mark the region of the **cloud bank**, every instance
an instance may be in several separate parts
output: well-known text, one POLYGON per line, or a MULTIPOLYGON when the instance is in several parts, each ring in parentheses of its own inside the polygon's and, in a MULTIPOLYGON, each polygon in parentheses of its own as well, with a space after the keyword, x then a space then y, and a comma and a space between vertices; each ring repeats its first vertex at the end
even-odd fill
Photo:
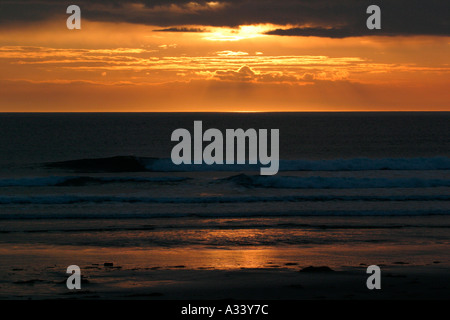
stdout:
MULTIPOLYGON (((385 35, 390 36, 403 35, 425 35, 450 36, 450 26, 448 15, 450 7, 448 1, 436 0, 382 0, 376 1, 346 0, 339 1, 323 0, 310 1, 302 0, 227 0, 223 1, 183 0, 130 0, 120 1, 80 0, 76 2, 82 10, 82 17, 91 21, 112 22, 123 22, 156 26, 161 26, 161 31, 184 32, 198 32, 203 30, 200 26, 233 27, 252 24, 272 24, 286 27, 269 31, 267 34, 285 36, 312 36, 336 38, 371 35, 385 35), (380 6, 382 13, 382 29, 374 31, 366 29, 366 9, 371 3, 380 6), (184 26, 197 26, 193 28, 184 26)), ((0 24, 15 24, 32 23, 64 16, 68 4, 57 0, 45 0, 13 1, 1 0, 0 5, 0 24)))

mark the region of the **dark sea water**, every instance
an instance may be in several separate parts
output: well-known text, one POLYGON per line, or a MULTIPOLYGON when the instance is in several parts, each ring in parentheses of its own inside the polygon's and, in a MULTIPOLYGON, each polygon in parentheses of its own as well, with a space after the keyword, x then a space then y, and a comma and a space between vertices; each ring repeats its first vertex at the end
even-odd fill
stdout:
MULTIPOLYGON (((157 247, 168 248, 192 246, 207 248, 313 246, 330 245, 403 244, 449 248, 450 202, 450 113, 190 113, 182 114, 123 113, 119 114, 0 114, 0 243, 12 245, 36 244, 57 246, 116 247, 157 247), (193 132, 194 120, 203 120, 203 128, 234 129, 280 129, 280 170, 276 176, 259 176, 259 166, 240 165, 230 166, 174 166, 170 158, 171 149, 176 143, 171 141, 171 133, 178 128, 185 128, 193 132)), ((447 249, 437 249, 441 260, 449 258, 447 249)))

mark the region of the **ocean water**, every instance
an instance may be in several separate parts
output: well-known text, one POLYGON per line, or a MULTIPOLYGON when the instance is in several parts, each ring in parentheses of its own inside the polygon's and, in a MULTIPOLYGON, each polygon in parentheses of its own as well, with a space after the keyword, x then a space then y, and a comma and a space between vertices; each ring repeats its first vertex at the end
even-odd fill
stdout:
POLYGON ((141 113, 95 114, 0 114, 0 242, 11 246, 19 245, 68 246, 122 248, 181 248, 185 247, 218 248, 279 248, 309 246, 334 246, 403 245, 414 246, 428 259, 426 248, 439 248, 431 255, 448 262, 450 214, 450 113, 165 113, 141 113), (203 165, 175 166, 170 159, 171 148, 177 143, 170 141, 171 133, 178 128, 185 128, 193 132, 194 120, 203 120, 203 128, 234 129, 280 129, 280 170, 276 176, 259 176, 260 165, 203 165))

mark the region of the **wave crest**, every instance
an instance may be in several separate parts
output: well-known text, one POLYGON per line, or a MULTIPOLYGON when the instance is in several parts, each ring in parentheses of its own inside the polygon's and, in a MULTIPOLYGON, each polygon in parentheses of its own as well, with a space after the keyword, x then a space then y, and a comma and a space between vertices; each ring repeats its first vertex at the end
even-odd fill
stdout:
MULTIPOLYGON (((259 171, 261 164, 251 165, 247 164, 241 165, 236 164, 232 165, 209 165, 205 164, 197 165, 177 165, 173 164, 170 158, 161 158, 126 156, 116 156, 116 157, 85 159, 81 159, 58 162, 46 163, 45 166, 53 168, 67 169, 82 172, 187 172, 210 171, 259 171)), ((280 166, 279 171, 353 171, 376 170, 450 170, 450 158, 446 157, 435 157, 431 158, 397 158, 375 159, 364 158, 342 159, 320 160, 280 160, 280 166)))
POLYGON ((308 189, 348 189, 357 188, 361 189, 366 188, 419 188, 442 187, 450 187, 450 180, 442 179, 399 178, 395 179, 381 178, 365 178, 343 177, 319 177, 321 176, 307 177, 277 176, 254 176, 242 174, 219 180, 222 182, 231 182, 246 187, 277 188, 308 189))

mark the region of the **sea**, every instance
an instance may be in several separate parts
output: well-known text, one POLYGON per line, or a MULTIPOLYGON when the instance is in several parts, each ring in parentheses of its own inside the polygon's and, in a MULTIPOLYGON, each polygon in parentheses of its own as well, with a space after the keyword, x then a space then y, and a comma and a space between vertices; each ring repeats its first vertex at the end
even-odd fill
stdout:
MULTIPOLYGON (((450 112, 345 112, 338 113, 0 113, 0 244, 9 248, 85 248, 171 252, 195 249, 225 251, 223 255, 200 255, 184 263, 182 254, 169 262, 198 267, 227 268, 258 267, 270 265, 274 261, 288 263, 300 258, 305 265, 326 260, 327 265, 346 265, 364 263, 407 263, 411 264, 450 263, 450 112), (279 173, 271 176, 260 175, 260 165, 174 165, 171 159, 171 151, 177 142, 170 141, 172 132, 181 127, 193 132, 194 121, 202 121, 204 129, 279 129, 279 173), (232 252, 244 249, 268 252, 269 247, 272 257, 250 259, 232 252), (357 251, 374 248, 366 258, 357 251), (284 258, 279 252, 290 252, 284 258)), ((2 251, 2 267, 11 267, 12 251, 2 251)), ((160 265, 165 263, 161 255, 154 255, 160 265)), ((59 257, 52 256, 56 265, 59 257)))

